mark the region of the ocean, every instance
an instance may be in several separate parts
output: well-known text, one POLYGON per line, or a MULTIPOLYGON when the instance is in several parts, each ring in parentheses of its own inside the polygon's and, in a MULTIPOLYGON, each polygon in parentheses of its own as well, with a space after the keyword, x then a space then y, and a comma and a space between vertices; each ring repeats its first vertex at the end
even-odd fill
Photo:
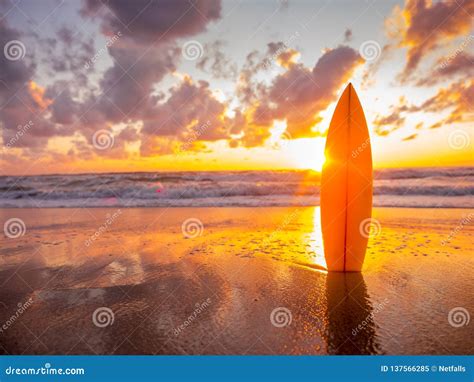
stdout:
MULTIPOLYGON (((84 174, 21 176, 0 176, 0 208, 36 207, 40 208, 57 207, 186 207, 243 206, 311 206, 319 204, 319 194, 320 174, 312 171, 247 171, 223 172, 157 172, 84 174)), ((413 207, 474 208, 474 167, 452 167, 446 168, 385 169, 374 171, 374 206, 397 207, 413 207)))

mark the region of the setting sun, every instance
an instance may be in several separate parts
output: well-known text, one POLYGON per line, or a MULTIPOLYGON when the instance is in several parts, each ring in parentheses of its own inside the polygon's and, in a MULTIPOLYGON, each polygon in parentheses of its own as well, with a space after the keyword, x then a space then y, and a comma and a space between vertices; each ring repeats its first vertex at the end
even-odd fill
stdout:
POLYGON ((303 169, 310 169, 319 172, 321 172, 325 160, 324 151, 324 144, 325 140, 321 138, 308 139, 305 138, 289 141, 288 148, 290 159, 294 163, 295 167, 303 169))

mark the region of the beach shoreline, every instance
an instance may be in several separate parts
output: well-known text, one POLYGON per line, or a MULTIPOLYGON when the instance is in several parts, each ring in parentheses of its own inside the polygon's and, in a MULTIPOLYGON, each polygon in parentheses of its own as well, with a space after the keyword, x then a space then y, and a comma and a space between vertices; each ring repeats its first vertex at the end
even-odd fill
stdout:
POLYGON ((0 274, 0 324, 0 351, 4 354, 473 354, 468 326, 454 327, 449 320, 451 310, 458 308, 474 311, 467 290, 473 290, 473 244, 472 209, 374 208, 372 232, 362 274, 325 273, 318 207, 122 208, 0 209, 2 222, 15 218, 24 222, 24 232, 15 238, 2 236, 0 274))

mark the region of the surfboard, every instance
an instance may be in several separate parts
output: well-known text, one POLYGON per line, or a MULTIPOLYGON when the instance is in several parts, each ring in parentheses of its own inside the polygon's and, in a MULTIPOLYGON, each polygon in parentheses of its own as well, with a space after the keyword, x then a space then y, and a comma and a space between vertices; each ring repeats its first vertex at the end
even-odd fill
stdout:
POLYGON ((368 227, 371 218, 373 177, 372 168, 372 158, 370 140, 366 121, 362 107, 353 86, 349 82, 338 102, 329 127, 325 148, 325 161, 321 176, 320 205, 324 252, 328 271, 355 272, 360 272, 364 261, 368 238, 368 227))

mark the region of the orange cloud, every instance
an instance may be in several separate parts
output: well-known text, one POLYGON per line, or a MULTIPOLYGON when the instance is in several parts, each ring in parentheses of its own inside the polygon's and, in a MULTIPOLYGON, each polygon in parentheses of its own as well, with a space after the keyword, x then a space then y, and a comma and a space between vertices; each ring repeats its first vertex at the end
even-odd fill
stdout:
MULTIPOLYGON (((435 95, 429 98, 420 105, 408 105, 404 97, 401 98, 398 105, 392 106, 391 113, 386 116, 377 116, 373 122, 375 134, 385 136, 396 130, 403 125, 406 113, 414 113, 418 112, 429 113, 441 113, 446 111, 450 111, 449 117, 444 118, 429 126, 432 129, 455 123, 459 123, 474 122, 474 116, 473 107, 474 103, 474 80, 466 82, 462 81, 457 82, 445 88, 441 88, 435 95)), ((415 126, 415 130, 420 130, 423 126, 422 121, 415 126)))
POLYGON ((29 92, 31 97, 36 104, 42 109, 45 109, 54 101, 45 97, 45 89, 43 88, 33 81, 30 81, 28 85, 29 92))

